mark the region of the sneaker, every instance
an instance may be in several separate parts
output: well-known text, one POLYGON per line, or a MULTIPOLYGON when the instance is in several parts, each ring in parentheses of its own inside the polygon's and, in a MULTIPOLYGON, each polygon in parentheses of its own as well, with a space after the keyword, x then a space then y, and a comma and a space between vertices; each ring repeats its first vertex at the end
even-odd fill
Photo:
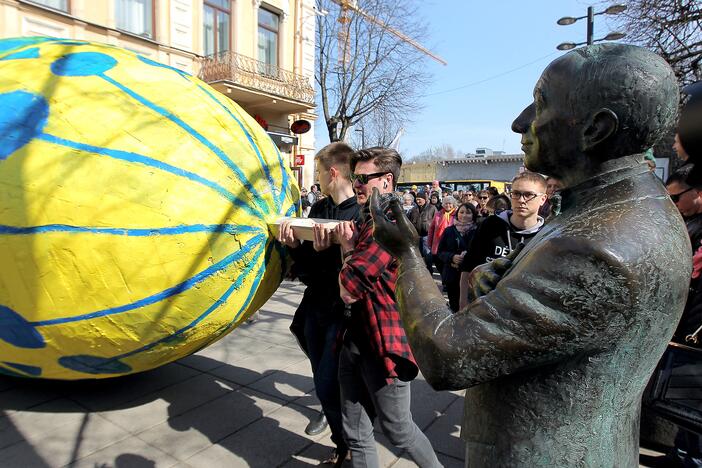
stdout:
POLYGON ((309 422, 305 429, 305 433, 312 436, 317 435, 323 432, 327 427, 328 423, 323 412, 320 411, 317 417, 309 422))

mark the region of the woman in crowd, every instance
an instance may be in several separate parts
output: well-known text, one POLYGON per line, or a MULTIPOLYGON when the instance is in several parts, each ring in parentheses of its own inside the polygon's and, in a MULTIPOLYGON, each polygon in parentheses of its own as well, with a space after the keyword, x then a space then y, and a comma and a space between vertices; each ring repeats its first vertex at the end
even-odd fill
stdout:
POLYGON ((421 252, 428 270, 432 271, 432 263, 430 251, 427 240, 429 228, 432 221, 437 212, 435 206, 427 202, 426 195, 425 193, 420 192, 417 196, 416 200, 418 212, 417 222, 413 223, 417 231, 419 238, 420 253, 421 252))
POLYGON ((464 203, 457 209, 453 225, 446 228, 442 236, 437 250, 438 256, 443 263, 442 281, 449 299, 449 306, 455 312, 459 309, 460 278, 461 273, 460 266, 463 259, 468 250, 476 225, 476 211, 472 204, 464 203))
POLYGON ((437 211, 441 210, 442 206, 441 199, 438 192, 434 191, 432 191, 429 197, 429 201, 431 205, 433 205, 437 211))
MULTIPOLYGON (((443 263, 437 254, 438 249, 441 238, 446 228, 453 224, 455 212, 455 208, 457 204, 455 199, 451 196, 444 196, 442 200, 442 207, 434 217, 428 231, 428 245, 431 251, 433 263, 436 266, 438 273, 443 274, 443 263)), ((443 275, 442 280, 443 283, 443 275)))
POLYGON ((419 214, 419 212, 415 203, 415 196, 410 192, 403 194, 403 203, 402 207, 405 214, 413 225, 417 225, 416 224, 419 214))

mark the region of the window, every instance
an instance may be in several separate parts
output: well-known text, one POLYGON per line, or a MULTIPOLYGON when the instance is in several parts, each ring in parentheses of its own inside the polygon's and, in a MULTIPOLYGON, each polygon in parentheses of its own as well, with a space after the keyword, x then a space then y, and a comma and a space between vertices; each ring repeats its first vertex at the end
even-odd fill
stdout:
POLYGON ((231 24, 231 9, 230 0, 204 0, 203 31, 204 38, 203 42, 204 52, 204 56, 216 55, 221 54, 230 50, 231 24))
POLYGON ((279 16, 263 8, 259 8, 258 21, 258 60, 264 64, 262 73, 269 75, 274 75, 278 65, 278 44, 279 22, 279 16))
POLYGON ((33 3, 39 4, 50 8, 68 13, 69 10, 68 5, 68 0, 29 0, 33 3))
POLYGON ((153 38, 153 0, 116 0, 116 28, 148 38, 153 38))

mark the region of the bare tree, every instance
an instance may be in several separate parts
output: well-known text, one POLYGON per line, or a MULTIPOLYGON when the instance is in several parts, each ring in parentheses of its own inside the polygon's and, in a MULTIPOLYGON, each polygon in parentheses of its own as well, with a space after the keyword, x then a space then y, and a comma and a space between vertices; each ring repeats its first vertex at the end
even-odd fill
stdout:
POLYGON ((386 147, 390 145, 401 130, 406 124, 410 120, 406 118, 401 122, 393 115, 387 111, 384 107, 380 107, 361 119, 353 128, 352 136, 349 139, 355 148, 378 146, 386 147))
POLYGON ((419 162, 441 161, 461 158, 465 157, 465 152, 456 149, 452 146, 448 144, 443 144, 438 146, 433 146, 416 155, 409 157, 408 160, 419 162))
MULTIPOLYGON (((655 51, 665 58, 675 71, 681 86, 702 79, 702 2, 698 0, 629 0, 625 11, 612 20, 620 30, 627 33, 626 41, 647 47, 655 51)), ((610 1, 603 1, 602 5, 609 5, 610 1)))
POLYGON ((412 116, 421 108, 419 98, 429 79, 425 63, 426 57, 408 43, 399 39, 388 31, 388 27, 398 30, 413 40, 420 41, 426 36, 426 25, 417 11, 418 0, 357 0, 357 7, 387 27, 382 27, 351 11, 344 18, 345 22, 339 22, 340 7, 330 0, 320 0, 320 9, 328 11, 326 16, 320 17, 317 32, 317 67, 316 80, 319 85, 321 105, 331 142, 347 139, 347 131, 366 118, 363 129, 370 141, 385 142, 385 134, 411 120, 412 116))

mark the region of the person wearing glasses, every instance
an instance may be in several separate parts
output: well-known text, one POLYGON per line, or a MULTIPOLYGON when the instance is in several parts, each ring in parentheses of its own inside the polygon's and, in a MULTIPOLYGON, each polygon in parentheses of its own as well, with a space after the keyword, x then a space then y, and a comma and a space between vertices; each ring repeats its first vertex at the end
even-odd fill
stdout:
POLYGON ((477 208, 479 216, 483 218, 489 215, 489 212, 487 208, 487 203, 490 198, 490 193, 486 190, 480 190, 477 195, 477 200, 478 204, 477 208))
POLYGON ((512 181, 512 190, 510 194, 512 209, 503 211, 498 214, 488 216, 479 226, 474 236, 467 254, 461 264, 460 297, 459 308, 465 307, 468 302, 469 280, 470 272, 477 266, 508 255, 521 244, 525 244, 534 237, 544 224, 544 220, 538 213, 540 208, 546 201, 546 182, 543 176, 537 173, 525 171, 515 177, 512 181))
MULTIPOLYGON (((331 455, 322 463, 342 464, 348 452, 343 433, 338 375, 338 357, 336 342, 343 321, 344 305, 339 296, 338 277, 342 262, 339 246, 333 243, 332 231, 324 228, 322 224, 314 224, 314 241, 300 241, 296 236, 289 222, 282 222, 279 231, 278 240, 287 247, 294 262, 293 272, 306 286, 301 303, 296 311, 290 328, 310 360, 315 390, 323 411, 310 421, 304 432, 310 435, 320 434, 328 425, 331 430, 331 440, 336 445, 331 455)), ((309 217, 339 220, 357 220, 360 212, 350 179, 350 157, 353 152, 352 148, 342 142, 334 142, 321 149, 315 157, 320 192, 330 195, 313 204, 309 217)))
MULTIPOLYGON (((344 430, 351 453, 351 466, 361 468, 379 466, 373 423, 377 416, 381 428, 392 444, 405 450, 420 467, 441 467, 429 440, 413 421, 410 409, 410 382, 418 375, 418 368, 407 341, 394 294, 398 265, 396 259, 373 239, 373 223, 369 213, 368 200, 374 188, 387 199, 398 199, 392 194, 402 163, 400 155, 393 149, 375 147, 354 152, 351 161, 353 186, 359 203, 363 205, 360 223, 342 222, 336 228, 336 236, 341 245, 344 261, 339 277, 341 297, 348 307, 340 354, 339 369, 344 430)), ((406 218, 401 210, 399 216, 406 218)))
POLYGON ((693 253, 700 247, 702 240, 702 191, 693 187, 688 184, 687 180, 692 169, 692 164, 687 164, 673 173, 666 182, 666 189, 671 199, 684 219, 691 242, 693 253))

